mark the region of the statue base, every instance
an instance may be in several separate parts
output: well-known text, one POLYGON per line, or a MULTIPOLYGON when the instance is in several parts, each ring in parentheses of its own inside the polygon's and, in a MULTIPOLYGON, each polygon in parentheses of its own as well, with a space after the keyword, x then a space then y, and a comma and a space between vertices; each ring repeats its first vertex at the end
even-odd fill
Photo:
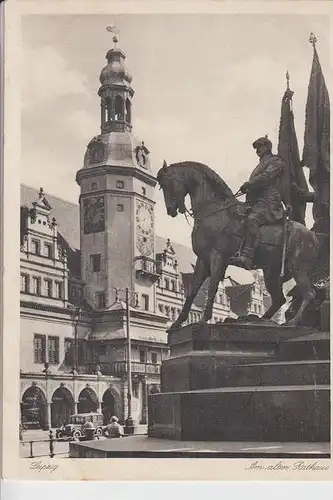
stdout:
POLYGON ((247 441, 312 442, 330 441, 330 386, 329 333, 306 328, 292 328, 287 326, 231 323, 210 325, 193 324, 172 332, 169 336, 171 357, 162 363, 161 394, 149 395, 149 416, 148 433, 149 437, 185 440, 247 441))

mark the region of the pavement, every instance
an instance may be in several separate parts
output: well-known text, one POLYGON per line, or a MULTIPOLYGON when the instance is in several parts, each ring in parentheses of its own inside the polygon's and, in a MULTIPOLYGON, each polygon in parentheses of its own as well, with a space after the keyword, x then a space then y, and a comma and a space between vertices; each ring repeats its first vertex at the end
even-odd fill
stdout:
POLYGON ((92 457, 94 452, 101 457, 107 458, 144 457, 165 458, 188 457, 213 458, 330 458, 330 443, 303 443, 299 442, 287 443, 252 442, 229 442, 179 441, 153 438, 134 435, 118 439, 102 439, 98 441, 72 442, 70 446, 70 456, 88 456, 92 457))

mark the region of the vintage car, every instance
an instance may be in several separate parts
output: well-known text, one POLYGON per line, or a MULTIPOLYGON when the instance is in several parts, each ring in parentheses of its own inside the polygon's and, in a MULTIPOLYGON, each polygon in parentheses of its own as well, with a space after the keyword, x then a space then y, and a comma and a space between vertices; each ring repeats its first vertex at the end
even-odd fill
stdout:
POLYGON ((70 416, 68 421, 66 425, 64 425, 56 430, 56 438, 72 438, 79 439, 85 436, 85 424, 91 421, 95 429, 95 436, 103 436, 103 414, 99 413, 83 413, 81 414, 75 414, 70 416))

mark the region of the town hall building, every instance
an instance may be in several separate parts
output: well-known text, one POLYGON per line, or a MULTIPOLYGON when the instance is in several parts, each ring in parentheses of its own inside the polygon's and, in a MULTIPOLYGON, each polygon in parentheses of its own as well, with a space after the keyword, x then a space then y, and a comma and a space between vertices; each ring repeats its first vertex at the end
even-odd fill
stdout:
MULTIPOLYGON (((48 428, 60 426, 72 413, 103 412, 105 424, 114 413, 123 423, 127 417, 128 377, 128 326, 131 342, 132 417, 136 424, 147 424, 148 394, 160 390, 160 369, 162 361, 168 357, 167 328, 178 316, 189 289, 195 258, 191 249, 157 236, 154 217, 156 179, 151 168, 149 151, 144 142, 136 139, 132 129, 132 78, 124 64, 125 54, 116 47, 106 52, 107 64, 101 71, 99 89, 101 121, 101 132, 88 143, 82 167, 77 171, 76 180, 80 188, 79 204, 74 204, 25 185, 21 186, 21 326, 20 346, 21 420, 25 427, 48 428), (129 324, 126 312, 126 288, 128 292, 129 324)), ((220 284, 214 305, 212 322, 221 322, 227 317, 241 315, 250 312, 260 315, 265 311, 265 290, 259 273, 254 273, 254 283, 242 286, 231 278, 220 284)), ((206 299, 207 283, 204 283, 191 309, 188 324, 200 321, 206 299)))

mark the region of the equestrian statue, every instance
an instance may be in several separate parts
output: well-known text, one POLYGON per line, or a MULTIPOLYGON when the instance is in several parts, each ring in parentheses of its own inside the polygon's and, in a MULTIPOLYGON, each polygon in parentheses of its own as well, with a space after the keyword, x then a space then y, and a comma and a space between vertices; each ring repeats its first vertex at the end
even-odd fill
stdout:
POLYGON ((316 234, 300 223, 289 219, 287 209, 282 203, 283 197, 282 186, 286 165, 282 158, 272 153, 272 143, 266 136, 256 140, 253 145, 260 160, 247 182, 242 185, 238 193, 234 195, 223 179, 210 168, 200 163, 188 161, 163 166, 158 172, 157 179, 163 192, 167 212, 171 217, 186 213, 185 198, 189 194, 194 222, 192 234, 192 246, 197 259, 190 290, 179 316, 169 329, 178 329, 187 318, 193 301, 206 278, 210 277, 207 301, 201 322, 206 322, 211 319, 214 300, 219 282, 224 280, 227 265, 233 265, 247 269, 262 269, 267 290, 271 297, 271 305, 262 318, 270 319, 286 301, 282 287, 285 282, 294 278, 301 299, 299 308, 288 321, 288 325, 295 326, 301 324, 305 310, 315 299, 315 291, 311 281, 310 274, 315 262, 319 244, 316 234), (241 194, 246 194, 246 201, 242 202, 237 199, 241 194))

